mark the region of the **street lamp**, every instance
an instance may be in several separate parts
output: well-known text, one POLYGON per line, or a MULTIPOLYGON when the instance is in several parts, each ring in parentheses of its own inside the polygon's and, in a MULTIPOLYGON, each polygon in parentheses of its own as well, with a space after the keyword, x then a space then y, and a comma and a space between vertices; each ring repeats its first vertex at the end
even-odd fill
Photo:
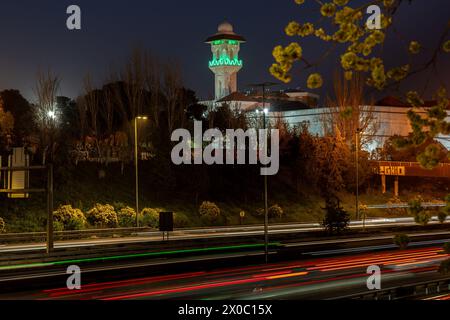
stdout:
MULTIPOLYGON (((265 206, 264 227, 264 234, 265 256, 265 261, 267 264, 268 260, 269 251, 268 248, 268 240, 269 242, 268 233, 269 218, 268 215, 268 182, 267 175, 264 175, 264 202, 265 206)), ((277 83, 265 82, 266 83, 254 84, 249 86, 256 87, 261 87, 263 92, 262 97, 262 103, 263 123, 263 127, 266 131, 266 117, 270 111, 266 106, 266 88, 272 86, 279 85, 277 83)), ((264 148, 267 148, 267 135, 265 135, 265 139, 264 148)), ((259 110, 257 108, 256 112, 259 114, 259 110)))
POLYGON ((54 120, 56 119, 56 115, 55 111, 51 110, 47 112, 47 116, 51 119, 54 120))
POLYGON ((359 154, 360 134, 362 130, 359 128, 356 129, 355 142, 355 149, 356 175, 356 217, 358 221, 359 219, 359 154))
POLYGON ((135 194, 136 216, 136 228, 140 227, 139 226, 139 185, 138 164, 138 120, 146 120, 149 118, 146 116, 138 116, 134 118, 135 147, 135 194))

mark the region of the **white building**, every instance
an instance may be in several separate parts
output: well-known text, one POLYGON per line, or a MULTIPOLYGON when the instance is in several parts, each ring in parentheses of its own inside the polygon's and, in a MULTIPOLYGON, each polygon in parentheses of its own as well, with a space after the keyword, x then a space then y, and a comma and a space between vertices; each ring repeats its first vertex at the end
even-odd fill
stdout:
MULTIPOLYGON (((237 88, 237 75, 243 66, 242 60, 239 60, 238 55, 240 48, 240 44, 245 42, 244 38, 234 33, 232 25, 225 21, 218 27, 218 33, 210 37, 206 41, 211 47, 213 58, 209 64, 210 69, 215 75, 215 100, 199 102, 211 108, 219 106, 225 103, 234 108, 238 108, 246 112, 252 113, 263 108, 261 92, 239 92, 237 88)), ((321 119, 323 114, 333 112, 330 108, 318 106, 319 96, 302 90, 286 90, 266 92, 265 108, 269 109, 268 120, 281 118, 292 126, 307 123, 312 134, 324 135, 321 119)), ((394 135, 407 136, 412 130, 406 113, 411 107, 392 97, 388 97, 378 102, 375 106, 371 108, 379 127, 374 144, 368 148, 372 149, 382 146, 385 140, 394 135)), ((450 136, 441 136, 436 139, 450 150, 450 136)), ((448 115, 447 121, 450 121, 450 109, 448 115)), ((426 106, 431 106, 433 102, 428 102, 426 106)), ((361 106, 361 110, 367 109, 361 106)), ((421 112, 425 114, 425 108, 421 112)))

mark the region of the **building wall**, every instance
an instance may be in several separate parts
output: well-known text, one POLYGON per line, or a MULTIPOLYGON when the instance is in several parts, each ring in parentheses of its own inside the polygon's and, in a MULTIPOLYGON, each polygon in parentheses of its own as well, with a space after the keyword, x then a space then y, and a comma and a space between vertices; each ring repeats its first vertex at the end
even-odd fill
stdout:
MULTIPOLYGON (((373 144, 367 148, 371 151, 378 147, 382 147, 385 141, 390 137, 396 135, 407 136, 412 130, 407 114, 408 108, 383 106, 374 106, 373 110, 376 121, 380 124, 373 144)), ((291 126, 295 126, 303 123, 307 123, 312 134, 321 136, 325 133, 322 126, 321 117, 323 114, 332 112, 331 108, 313 108, 279 112, 269 112, 268 119, 273 122, 280 117, 286 121, 291 126)), ((237 107, 245 111, 250 111, 262 107, 261 103, 254 102, 234 101, 229 103, 230 106, 237 107)), ((450 136, 437 136, 437 140, 450 150, 450 136)), ((203 101, 202 103, 211 107, 213 106, 217 107, 219 104, 212 101, 203 101)), ((450 111, 447 111, 448 116, 445 120, 450 121, 450 111)), ((420 113, 425 114, 425 110, 421 110, 420 113)), ((254 116, 254 111, 249 114, 254 116)), ((270 109, 270 106, 266 105, 270 109)))
MULTIPOLYGON (((369 148, 372 150, 383 145, 387 138, 394 135, 407 136, 412 130, 407 114, 408 108, 391 107, 381 106, 375 106, 373 111, 376 120, 379 124, 379 128, 377 133, 377 137, 374 144, 369 148)), ((323 135, 324 132, 321 121, 321 114, 332 112, 331 108, 317 108, 315 109, 296 110, 290 111, 269 113, 269 118, 273 121, 278 117, 282 118, 292 126, 298 125, 302 123, 308 123, 311 134, 323 135)), ((450 150, 450 136, 445 136, 441 135, 436 139, 440 142, 448 149, 450 150)), ((450 111, 447 111, 448 114, 447 121, 450 121, 450 111)), ((420 113, 425 113, 425 110, 420 113)))

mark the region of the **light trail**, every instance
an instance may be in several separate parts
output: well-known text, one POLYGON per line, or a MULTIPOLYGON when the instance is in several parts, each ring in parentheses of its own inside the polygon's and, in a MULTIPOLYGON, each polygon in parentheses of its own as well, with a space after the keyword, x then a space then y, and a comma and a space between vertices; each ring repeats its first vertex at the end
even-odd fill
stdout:
POLYGON ((427 248, 354 255, 350 257, 320 258, 311 260, 284 262, 238 268, 227 268, 207 271, 148 277, 112 282, 97 283, 84 286, 80 291, 71 291, 64 288, 44 291, 36 294, 35 298, 42 299, 87 299, 110 300, 145 299, 214 298, 215 296, 244 299, 249 298, 253 299, 285 297, 292 295, 304 295, 308 297, 308 293, 320 294, 323 290, 333 290, 358 286, 365 287, 365 282, 367 278, 366 267, 373 264, 382 265, 384 279, 408 279, 417 274, 423 274, 429 272, 437 272, 437 262, 447 257, 440 247, 427 248), (401 265, 403 269, 395 269, 401 265))
MULTIPOLYGON (((256 248, 263 248, 265 244, 242 244, 244 245, 227 246, 213 247, 189 249, 167 251, 151 252, 143 253, 112 256, 88 258, 77 259, 38 263, 26 264, 12 265, 0 266, 0 271, 5 270, 12 270, 28 268, 47 267, 62 265, 66 265, 90 262, 101 262, 115 260, 123 260, 135 258, 152 257, 172 256, 172 255, 189 253, 216 252, 230 250, 236 250, 256 248)), ((280 243, 270 243, 269 246, 272 247, 280 246, 280 243)))

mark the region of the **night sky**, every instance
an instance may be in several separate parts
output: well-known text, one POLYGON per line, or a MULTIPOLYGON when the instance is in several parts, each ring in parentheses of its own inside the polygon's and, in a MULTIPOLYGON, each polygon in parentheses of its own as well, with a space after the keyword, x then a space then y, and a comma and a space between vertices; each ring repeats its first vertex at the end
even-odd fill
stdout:
MULTIPOLYGON (((278 44, 287 44, 292 40, 284 35, 284 27, 291 20, 316 22, 314 13, 319 10, 314 0, 306 0, 306 5, 298 6, 291 0, 229 0, 225 1, 185 0, 146 1, 62 0, 2 0, 0 8, 0 90, 13 88, 18 89, 30 100, 34 101, 33 89, 37 70, 50 68, 61 77, 61 95, 75 97, 81 93, 82 78, 89 71, 100 85, 111 66, 121 66, 133 47, 140 46, 150 50, 155 54, 177 59, 182 67, 186 86, 196 91, 199 98, 210 98, 213 94, 213 75, 207 68, 211 50, 203 41, 217 30, 217 25, 225 19, 233 24, 236 32, 246 37, 248 42, 241 47, 241 57, 244 61, 244 67, 238 78, 241 91, 249 83, 273 80, 267 69, 273 61, 271 54, 273 47, 278 44), (66 7, 72 4, 78 4, 82 10, 82 31, 69 31, 66 27, 66 7)), ((444 29, 450 18, 450 0, 413 0, 413 6, 404 1, 397 22, 401 37, 391 36, 385 47, 388 64, 408 63, 405 46, 411 40, 420 40, 427 49, 435 45, 440 32, 444 29)), ((337 67, 336 59, 330 59, 317 70, 325 75, 326 86, 316 93, 322 94, 329 89, 332 71, 337 67)), ((317 40, 300 41, 304 48, 305 57, 310 58, 319 55, 323 49, 317 40)), ((450 59, 446 56, 439 66, 443 80, 449 88, 450 59)), ((422 74, 408 82, 407 86, 422 86, 426 81, 426 75, 422 74)), ((303 86, 307 73, 295 76, 291 87, 303 86)), ((436 87, 436 77, 433 75, 430 90, 436 87)))

